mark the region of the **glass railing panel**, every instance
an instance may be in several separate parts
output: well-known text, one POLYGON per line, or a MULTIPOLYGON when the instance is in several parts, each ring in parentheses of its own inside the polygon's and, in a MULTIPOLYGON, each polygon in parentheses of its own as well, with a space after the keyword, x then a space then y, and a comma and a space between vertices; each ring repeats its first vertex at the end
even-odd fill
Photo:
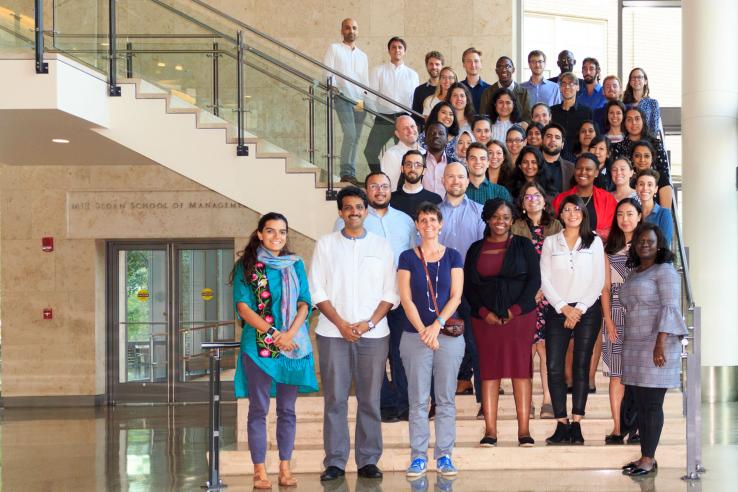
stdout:
POLYGON ((34 0, 0 0, 0 49, 15 51, 20 50, 33 49, 34 45, 34 0))
POLYGON ((46 9, 52 13, 52 21, 46 24, 47 37, 46 48, 64 53, 104 73, 108 71, 109 30, 108 17, 108 2, 95 0, 82 0, 68 1, 54 0, 49 8, 48 3, 46 9))

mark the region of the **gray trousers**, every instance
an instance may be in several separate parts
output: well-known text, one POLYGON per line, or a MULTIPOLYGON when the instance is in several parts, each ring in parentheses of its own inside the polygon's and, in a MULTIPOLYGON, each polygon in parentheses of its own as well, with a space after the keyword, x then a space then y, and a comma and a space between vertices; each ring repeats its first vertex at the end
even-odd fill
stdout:
POLYGON ((358 112, 353 109, 355 105, 339 97, 335 99, 335 108, 343 132, 343 136, 341 148, 340 173, 341 177, 349 176, 356 177, 356 159, 359 141, 363 127, 366 114, 364 111, 358 112))
POLYGON ((434 352, 422 342, 418 333, 403 332, 400 347, 400 351, 408 382, 409 414, 409 427, 411 451, 411 460, 420 457, 426 459, 430 436, 430 431, 428 418, 431 378, 434 377, 434 385, 436 408, 435 421, 436 443, 434 453, 435 459, 452 454, 456 433, 456 416, 455 395, 458 371, 464 355, 465 343, 463 337, 438 336, 440 347, 434 352))
POLYGON ((324 397, 324 418, 323 427, 325 456, 324 467, 333 466, 345 469, 350 449, 350 439, 348 423, 348 400, 350 388, 353 380, 358 405, 355 432, 355 460, 358 468, 377 463, 382 453, 382 442, 380 408, 380 397, 389 345, 389 336, 381 338, 360 338, 357 342, 351 343, 342 338, 326 337, 317 335, 317 345, 319 352, 319 361, 324 397))

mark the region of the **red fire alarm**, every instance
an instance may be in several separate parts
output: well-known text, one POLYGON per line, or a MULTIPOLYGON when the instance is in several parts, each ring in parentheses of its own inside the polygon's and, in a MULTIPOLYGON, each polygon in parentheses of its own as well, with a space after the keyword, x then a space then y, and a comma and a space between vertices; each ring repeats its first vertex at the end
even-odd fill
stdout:
POLYGON ((53 237, 43 237, 42 240, 42 251, 45 252, 51 252, 54 250, 53 241, 53 237))
POLYGON ((45 320, 49 320, 53 319, 53 313, 52 308, 44 308, 43 311, 43 319, 45 320))

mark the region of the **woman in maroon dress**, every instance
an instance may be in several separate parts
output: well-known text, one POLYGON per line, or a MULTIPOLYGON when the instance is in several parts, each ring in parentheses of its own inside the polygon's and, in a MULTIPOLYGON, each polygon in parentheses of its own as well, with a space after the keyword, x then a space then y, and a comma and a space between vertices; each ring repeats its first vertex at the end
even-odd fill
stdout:
POLYGON ((533 376, 531 346, 536 328, 536 294, 541 285, 539 258, 530 240, 524 237, 513 235, 511 229, 514 217, 512 205, 503 199, 493 199, 486 202, 482 214, 482 219, 486 224, 484 238, 472 244, 467 253, 464 270, 464 294, 471 306, 473 332, 478 350, 482 383, 482 404, 485 421, 485 435, 479 444, 483 446, 494 446, 497 442, 497 417, 500 382, 502 378, 512 378, 518 425, 518 440, 520 446, 532 446, 534 442, 530 435, 529 426, 533 376))

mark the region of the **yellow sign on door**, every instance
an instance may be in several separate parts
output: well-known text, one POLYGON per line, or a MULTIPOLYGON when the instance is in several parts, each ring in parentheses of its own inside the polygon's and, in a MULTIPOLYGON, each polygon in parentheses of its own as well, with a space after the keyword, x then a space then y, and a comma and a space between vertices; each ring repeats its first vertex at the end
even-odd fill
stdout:
POLYGON ((201 290, 201 296, 203 300, 208 301, 212 300, 214 296, 214 293, 212 289, 206 287, 201 290))
POLYGON ((148 290, 146 289, 140 289, 137 293, 136 295, 137 299, 141 302, 148 302, 150 295, 148 290))

